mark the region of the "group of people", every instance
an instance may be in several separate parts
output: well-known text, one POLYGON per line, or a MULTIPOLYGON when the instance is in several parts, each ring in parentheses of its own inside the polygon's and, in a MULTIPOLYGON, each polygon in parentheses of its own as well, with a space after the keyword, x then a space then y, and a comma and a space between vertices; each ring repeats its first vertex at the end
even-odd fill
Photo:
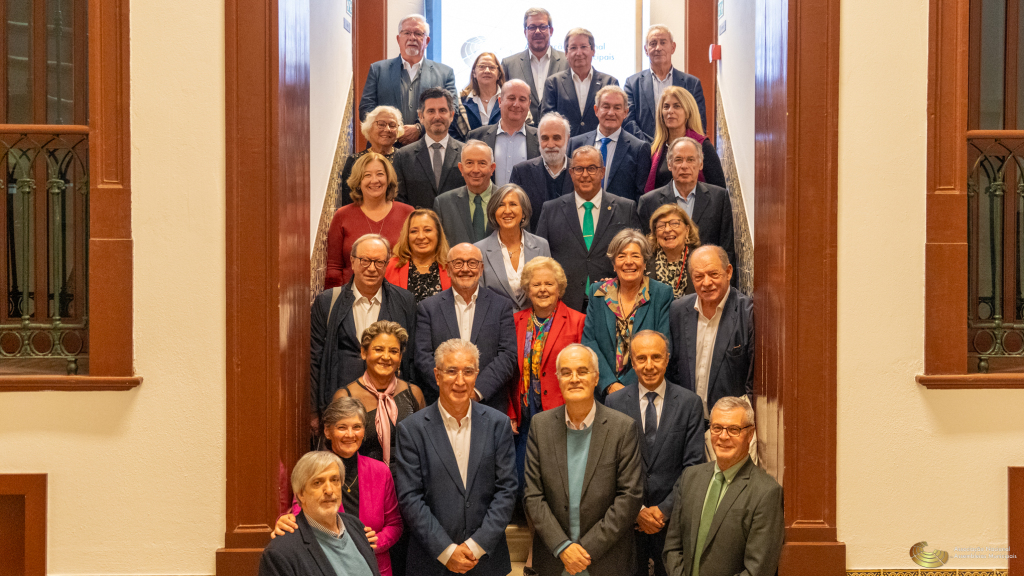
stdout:
POLYGON ((716 151, 704 136, 703 97, 698 80, 670 66, 675 45, 667 28, 653 25, 644 42, 652 67, 628 79, 621 90, 616 79, 593 69, 594 36, 582 28, 569 30, 563 54, 549 46, 553 28, 548 12, 534 7, 523 16, 528 50, 500 61, 488 51, 477 56, 467 88, 456 95, 452 68, 423 58, 430 31, 422 16, 407 16, 399 24, 400 57, 372 64, 360 105, 361 129, 370 146, 345 163, 340 201, 329 231, 325 288, 311 306, 310 427, 313 451, 300 458, 291 475, 294 504, 280 519, 261 561, 260 574, 395 575, 467 573, 504 576, 512 570, 504 531, 515 513, 523 513, 534 536, 526 574, 699 576, 775 574, 783 537, 782 488, 757 466, 753 407, 753 302, 735 287, 732 212, 716 151))

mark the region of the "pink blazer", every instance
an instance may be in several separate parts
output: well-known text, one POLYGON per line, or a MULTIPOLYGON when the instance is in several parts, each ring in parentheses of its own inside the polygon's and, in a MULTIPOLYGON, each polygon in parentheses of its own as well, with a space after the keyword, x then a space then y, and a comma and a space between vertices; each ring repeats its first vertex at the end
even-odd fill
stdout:
MULTIPOLYGON (((403 531, 403 526, 392 475, 387 465, 375 459, 359 455, 357 460, 359 491, 359 518, 361 522, 375 531, 378 537, 375 553, 381 576, 391 576, 392 572, 389 550, 399 539, 403 531)), ((301 509, 297 500, 293 500, 291 512, 296 515, 301 509)), ((338 510, 344 512, 343 505, 338 510)))

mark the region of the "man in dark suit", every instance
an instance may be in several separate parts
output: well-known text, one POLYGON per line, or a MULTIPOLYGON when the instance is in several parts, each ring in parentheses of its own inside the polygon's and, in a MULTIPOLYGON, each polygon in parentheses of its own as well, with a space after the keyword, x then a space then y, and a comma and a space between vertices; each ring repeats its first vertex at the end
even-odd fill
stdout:
POLYGON ((600 152, 592 146, 583 146, 574 150, 570 172, 575 192, 544 203, 536 234, 548 240, 552 256, 564 269, 568 283, 563 300, 570 308, 585 312, 586 292, 590 282, 614 276, 614 269, 607 255, 608 245, 615 234, 625 228, 641 229, 634 202, 603 191, 601 186, 604 170, 600 152))
POLYGON ((592 61, 596 51, 593 34, 584 28, 573 28, 564 38, 569 69, 550 75, 545 84, 541 110, 543 114, 554 111, 559 112, 569 121, 573 136, 597 129, 598 122, 594 109, 595 94, 603 87, 609 85, 618 85, 617 79, 610 75, 593 70, 592 61))
POLYGON ((533 546, 533 568, 540 576, 560 576, 564 571, 574 575, 586 569, 590 576, 618 576, 632 574, 635 567, 634 522, 641 508, 643 492, 641 456, 636 426, 632 419, 595 401, 594 394, 598 379, 598 358, 591 349, 579 344, 569 344, 556 358, 559 384, 566 405, 534 415, 530 426, 526 458, 524 507, 536 530, 533 546))
MULTIPOLYGON (((416 300, 410 292, 391 284, 384 279, 384 268, 390 257, 390 247, 386 239, 376 234, 368 234, 357 239, 352 248, 351 257, 353 277, 349 284, 324 291, 317 296, 311 308, 310 370, 311 412, 314 430, 318 428, 319 416, 328 406, 338 388, 355 380, 363 374, 366 366, 360 355, 362 330, 378 320, 390 320, 398 323, 409 332, 410 342, 414 337, 416 310, 416 300)), ((399 376, 405 379, 413 379, 414 365, 410 358, 403 358, 399 376)))
POLYGON ((463 178, 456 166, 459 160, 463 144, 449 136, 448 129, 452 121, 453 99, 448 92, 440 88, 429 88, 421 94, 419 117, 426 129, 426 136, 410 145, 402 148, 395 153, 393 162, 398 182, 398 193, 397 200, 418 208, 432 208, 436 197, 446 191, 465 185, 463 178))
POLYGON ((542 8, 529 8, 524 15, 524 34, 528 42, 528 49, 503 59, 502 64, 506 79, 519 79, 524 81, 530 86, 530 111, 535 124, 541 117, 541 105, 545 83, 548 76, 567 69, 568 65, 564 53, 551 47, 550 41, 553 31, 553 27, 550 13, 542 8))
POLYGON ((664 564, 670 576, 732 576, 738 574, 753 576, 775 576, 784 539, 783 488, 747 456, 754 428, 754 414, 749 402, 742 398, 727 396, 718 400, 711 414, 710 431, 716 455, 716 462, 693 466, 684 471, 675 488, 675 504, 669 525, 664 552, 664 564))
POLYGON ((517 366, 513 303, 503 295, 480 285, 483 263, 481 251, 471 244, 459 244, 449 251, 447 269, 453 287, 420 302, 416 322, 418 331, 415 340, 415 363, 423 390, 437 391, 434 352, 440 344, 454 338, 460 338, 472 342, 480 350, 481 364, 475 387, 476 399, 506 414, 509 395, 509 386, 513 385, 517 366))
POLYGON ((637 202, 643 194, 644 186, 651 168, 651 158, 650 145, 623 130, 623 122, 629 110, 625 92, 617 86, 606 86, 597 92, 595 99, 595 111, 599 124, 597 130, 581 134, 571 139, 569 147, 569 153, 580 146, 589 145, 596 147, 601 151, 607 173, 602 187, 614 194, 637 202))
MULTIPOLYGON (((753 305, 752 300, 730 285, 733 269, 723 249, 713 245, 704 245, 691 253, 688 263, 689 273, 696 292, 673 302, 669 312, 673 350, 670 362, 669 374, 673 381, 696 393, 703 403, 705 418, 719 398, 729 396, 753 397, 754 338, 753 305)), ((713 453, 709 444, 706 450, 710 458, 713 453)))
POLYGON ((417 121, 417 106, 424 91, 430 88, 440 87, 450 93, 454 99, 458 97, 452 68, 444 64, 426 59, 425 52, 430 40, 428 24, 422 15, 416 14, 404 17, 399 23, 399 32, 397 38, 401 53, 399 57, 373 63, 370 68, 359 105, 360 119, 364 120, 367 114, 378 106, 387 105, 395 107, 403 114, 404 132, 399 139, 400 144, 408 144, 417 140, 423 135, 425 124, 417 121))
POLYGON ((653 330, 644 330, 634 335, 630 344, 630 353, 639 384, 633 384, 608 396, 605 405, 634 418, 641 435, 640 442, 644 465, 644 507, 636 517, 637 537, 637 574, 646 576, 652 563, 655 576, 665 576, 666 572, 662 559, 666 533, 665 527, 672 513, 674 502, 673 487, 683 471, 690 466, 705 463, 704 444, 705 433, 702 403, 695 394, 666 380, 665 376, 669 361, 669 347, 665 336, 653 330))
POLYGON ((395 486, 403 518, 411 539, 407 558, 411 573, 441 576, 456 573, 485 576, 505 576, 512 570, 504 532, 511 518, 517 487, 513 439, 509 417, 473 400, 479 366, 480 350, 467 340, 454 339, 440 344, 435 353, 434 375, 440 387, 440 400, 398 423, 395 468, 395 486))
POLYGON ((639 217, 645 233, 649 233, 650 217, 656 209, 665 204, 676 203, 686 211, 698 228, 701 243, 721 246, 727 253, 730 261, 735 261, 733 212, 728 190, 698 180, 698 175, 703 165, 703 155, 701 145, 689 137, 681 137, 669 144, 667 161, 674 181, 641 196, 638 207, 639 217))
POLYGON ((706 129, 707 125, 704 95, 700 80, 696 77, 676 69, 672 65, 672 59, 676 46, 670 30, 662 25, 654 25, 648 30, 644 45, 644 49, 651 63, 651 68, 630 76, 623 85, 629 100, 629 115, 626 120, 626 125, 634 130, 634 135, 652 143, 654 138, 658 103, 662 92, 667 86, 679 86, 686 90, 694 97, 700 113, 702 126, 706 129))
POLYGON ((291 475, 292 489, 303 510, 295 519, 297 530, 275 537, 266 547, 261 555, 258 576, 379 576, 377 560, 364 531, 365 527, 356 516, 338 511, 344 482, 344 466, 340 458, 331 451, 314 451, 303 455, 296 464, 291 475))
POLYGON ((500 101, 501 116, 498 123, 479 127, 469 133, 468 138, 481 140, 493 149, 496 168, 493 179, 499 187, 508 183, 513 166, 526 160, 538 157, 540 153, 537 138, 537 130, 525 124, 529 109, 529 88, 523 80, 511 80, 502 85, 500 101))
POLYGON ((467 185, 442 193, 435 200, 433 210, 438 214, 447 240, 451 246, 463 243, 476 243, 489 235, 492 231, 486 215, 486 208, 493 191, 492 175, 495 169, 491 148, 479 140, 468 140, 462 149, 461 158, 458 167, 467 185))
POLYGON ((537 130, 540 152, 540 156, 514 166, 509 181, 523 188, 530 200, 532 209, 530 230, 536 232, 541 213, 541 209, 546 202, 572 192, 573 188, 572 180, 569 176, 567 150, 570 134, 570 128, 566 119, 556 112, 550 112, 540 119, 537 130))

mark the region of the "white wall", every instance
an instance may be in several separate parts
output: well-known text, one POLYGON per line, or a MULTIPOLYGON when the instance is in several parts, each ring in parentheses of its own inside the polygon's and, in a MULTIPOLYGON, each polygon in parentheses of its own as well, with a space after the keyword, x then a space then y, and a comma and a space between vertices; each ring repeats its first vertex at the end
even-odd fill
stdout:
MULTIPOLYGON (((1018 410, 1024 402, 1024 390, 932 391, 915 384, 914 377, 923 371, 925 210, 928 49, 928 3, 914 0, 868 0, 841 3, 838 246, 838 538, 847 545, 847 566, 852 569, 918 567, 909 559, 908 549, 920 540, 953 554, 954 547, 1007 545, 1007 467, 1024 465, 1024 422, 1018 410)), ((1006 559, 952 559, 943 568, 1007 568, 1006 559)))
POLYGON ((134 247, 134 327, 136 370, 146 381, 131 392, 29 392, 0 394, 0 473, 48 473, 48 574, 212 574, 215 570, 214 550, 222 546, 225 527, 225 211, 224 4, 202 0, 183 0, 171 3, 133 2, 131 8, 132 203, 134 247))
MULTIPOLYGON (((672 32, 677 48, 673 58, 674 67, 683 71, 687 71, 686 62, 686 19, 685 4, 679 0, 649 0, 649 17, 642 33, 646 33, 648 25, 661 24, 667 26, 672 32)), ((643 68, 649 67, 649 62, 644 55, 643 60, 643 68)), ((713 100, 714 95, 706 93, 704 98, 713 100)), ((643 43, 642 36, 639 42, 643 43)))
POLYGON ((346 2, 335 0, 310 0, 310 160, 310 251, 316 247, 317 226, 328 187, 352 78, 352 35, 344 27, 345 18, 351 23, 351 15, 347 13, 346 2))
MULTIPOLYGON (((387 58, 395 58, 399 56, 399 50, 396 38, 398 33, 398 23, 404 17, 411 14, 419 14, 423 15, 425 11, 423 0, 388 0, 388 23, 386 36, 387 40, 387 58)), ((369 1, 367 0, 354 0, 357 1, 369 1)))
MULTIPOLYGON (((735 161, 747 215, 747 221, 752 235, 756 224, 754 214, 755 182, 754 178, 755 86, 755 13, 756 3, 746 0, 725 0, 726 31, 719 36, 719 43, 722 47, 722 59, 718 64, 718 80, 735 161)), ((705 98, 711 102, 716 96, 705 89, 705 98)))

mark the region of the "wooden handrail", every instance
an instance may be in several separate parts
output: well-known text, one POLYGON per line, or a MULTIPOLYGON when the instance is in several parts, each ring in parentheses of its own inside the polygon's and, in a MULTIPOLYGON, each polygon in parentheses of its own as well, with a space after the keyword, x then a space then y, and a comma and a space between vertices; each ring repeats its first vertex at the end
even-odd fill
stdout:
POLYGON ((967 132, 967 139, 1024 139, 1024 130, 972 130, 967 132))
POLYGON ((62 125, 40 124, 0 124, 0 134, 52 134, 56 135, 75 134, 89 135, 90 126, 78 125, 62 125))

